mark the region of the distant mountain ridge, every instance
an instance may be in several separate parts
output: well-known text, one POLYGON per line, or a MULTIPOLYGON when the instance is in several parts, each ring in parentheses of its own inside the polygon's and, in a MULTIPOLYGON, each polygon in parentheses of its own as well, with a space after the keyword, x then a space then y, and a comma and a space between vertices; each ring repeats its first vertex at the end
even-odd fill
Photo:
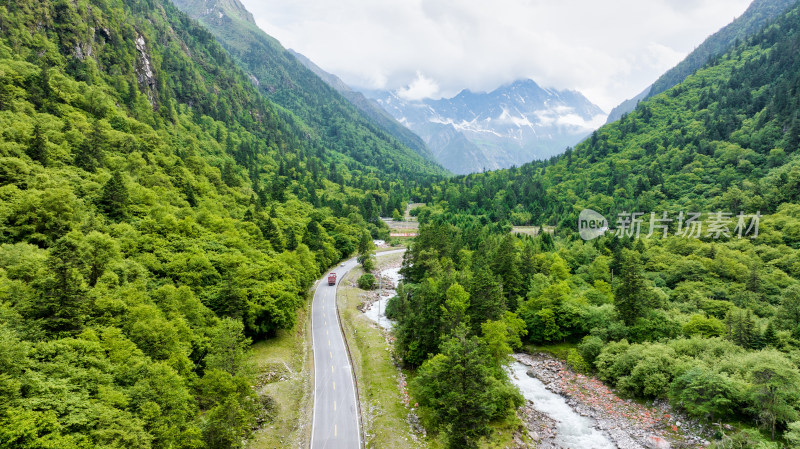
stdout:
POLYGON ((298 61, 318 76, 330 86, 338 92, 365 115, 374 121, 405 145, 422 155, 434 159, 431 151, 420 137, 400 123, 391 115, 373 100, 367 98, 360 92, 353 90, 337 76, 325 71, 305 56, 289 48, 288 52, 293 54, 298 61))
POLYGON ((397 120, 422 137, 440 164, 452 172, 460 174, 505 168, 552 156, 579 142, 605 120, 605 113, 577 91, 541 88, 534 80, 519 80, 486 93, 475 93, 465 89, 450 99, 407 100, 396 92, 382 91, 365 91, 365 95, 374 99, 397 120))
POLYGON ((307 132, 317 135, 327 149, 353 155, 357 161, 377 167, 386 172, 429 172, 433 174, 444 174, 444 170, 436 164, 430 151, 418 139, 417 146, 399 125, 393 131, 378 120, 364 113, 307 67, 294 55, 256 25, 252 15, 248 12, 239 0, 172 0, 177 7, 206 27, 249 75, 252 83, 271 100, 308 125, 307 132), (398 136, 393 133, 401 131, 398 136))
POLYGON ((681 82, 712 59, 730 50, 738 40, 742 40, 760 31, 763 27, 777 18, 798 2, 796 0, 754 0, 742 15, 709 37, 677 65, 662 75, 650 86, 636 96, 621 103, 610 112, 606 123, 610 123, 619 119, 623 114, 631 112, 641 100, 654 96, 665 91, 681 82))

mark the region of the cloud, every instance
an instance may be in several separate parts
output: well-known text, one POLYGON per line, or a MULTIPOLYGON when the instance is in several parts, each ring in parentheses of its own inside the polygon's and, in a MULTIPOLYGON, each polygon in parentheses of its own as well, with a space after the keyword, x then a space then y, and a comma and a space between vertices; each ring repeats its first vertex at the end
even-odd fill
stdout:
POLYGON ((320 0, 243 0, 263 29, 289 47, 303 53, 323 68, 355 87, 401 89, 408 95, 451 96, 465 88, 475 91, 487 91, 519 78, 531 78, 544 87, 577 89, 605 110, 638 93, 710 35, 745 10, 750 0, 611 0, 604 2, 585 0, 401 0, 342 0, 335 2, 320 0))
POLYGON ((409 86, 401 88, 397 91, 397 95, 406 100, 420 100, 433 97, 439 92, 439 85, 433 80, 424 76, 421 72, 417 71, 417 77, 409 86))

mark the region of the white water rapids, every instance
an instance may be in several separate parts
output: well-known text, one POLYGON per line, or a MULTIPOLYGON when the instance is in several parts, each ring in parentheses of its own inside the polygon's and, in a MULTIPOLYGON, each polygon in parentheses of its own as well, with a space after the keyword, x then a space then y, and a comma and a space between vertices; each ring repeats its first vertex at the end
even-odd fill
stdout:
POLYGON ((557 422, 556 437, 556 444, 565 449, 615 449, 616 447, 603 433, 593 427, 594 421, 578 414, 569 406, 563 397, 548 390, 540 380, 527 375, 529 367, 515 360, 508 368, 510 379, 519 388, 525 399, 532 401, 533 408, 547 415, 557 422))

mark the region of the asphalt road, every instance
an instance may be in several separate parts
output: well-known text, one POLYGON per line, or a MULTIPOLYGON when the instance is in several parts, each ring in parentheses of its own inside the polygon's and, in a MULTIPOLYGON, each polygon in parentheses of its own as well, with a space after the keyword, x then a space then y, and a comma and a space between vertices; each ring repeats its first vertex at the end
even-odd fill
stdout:
MULTIPOLYGON (((311 449, 356 449, 361 447, 360 423, 354 384, 354 376, 340 326, 336 309, 336 292, 340 279, 358 264, 354 258, 325 273, 315 292, 312 305, 312 332, 315 373, 315 385, 311 449), (327 275, 332 272, 337 273, 337 286, 328 286, 327 275)), ((402 249, 375 254, 379 256, 406 251, 402 249)))

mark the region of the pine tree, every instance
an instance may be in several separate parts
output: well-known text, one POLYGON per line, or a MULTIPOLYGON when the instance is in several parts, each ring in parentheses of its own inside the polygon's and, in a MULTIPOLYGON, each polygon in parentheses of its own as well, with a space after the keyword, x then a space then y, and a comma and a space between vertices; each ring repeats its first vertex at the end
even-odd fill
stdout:
POLYGON ((500 284, 485 262, 485 258, 477 256, 473 261, 472 268, 473 276, 469 288, 469 292, 471 297, 468 315, 478 318, 473 323, 473 331, 477 333, 481 322, 488 320, 498 320, 506 309, 506 301, 500 284))
POLYGON ((741 324, 742 329, 741 332, 742 337, 741 346, 748 348, 756 349, 759 342, 757 341, 760 336, 755 327, 755 322, 752 316, 752 311, 748 309, 742 319, 741 324))
POLYGON ((82 327, 86 318, 87 296, 87 286, 83 274, 84 262, 84 249, 77 234, 70 233, 59 239, 50 249, 50 253, 46 261, 48 276, 41 281, 43 293, 34 300, 26 312, 31 318, 37 319, 42 323, 42 327, 53 335, 72 334, 77 333, 82 327))
POLYGON ((184 186, 183 191, 186 197, 188 204, 192 207, 196 207, 198 203, 196 197, 194 188, 187 182, 184 186))
POLYGON ((103 148, 105 144, 105 136, 99 121, 93 123, 91 134, 78 146, 75 157, 75 164, 79 167, 87 171, 93 172, 98 168, 103 166, 103 148))
POLYGON ((289 230, 288 228, 288 235, 286 245, 286 249, 290 251, 295 251, 293 250, 297 249, 298 243, 296 234, 294 230, 290 228, 289 230))
POLYGON ((515 408, 522 404, 523 400, 519 393, 508 393, 507 386, 494 375, 498 370, 485 342, 475 337, 468 338, 466 328, 461 326, 453 330, 453 336, 442 344, 441 353, 427 360, 418 370, 418 374, 411 383, 411 390, 438 426, 446 431, 448 448, 470 449, 478 447, 478 440, 491 433, 490 421, 498 417, 496 413, 504 411, 502 404, 515 408))
POLYGON ((359 242, 357 250, 358 252, 357 262, 361 264, 365 271, 371 271, 374 267, 374 254, 375 246, 372 240, 371 235, 367 232, 363 232, 359 242))
POLYGON ((265 239, 269 241, 275 251, 280 252, 284 250, 286 243, 283 234, 276 225, 272 217, 269 217, 263 221, 260 227, 262 234, 265 239))
POLYGON ((133 110, 139 93, 138 86, 138 79, 134 78, 128 82, 128 91, 126 97, 126 104, 129 109, 133 110))
POLYGON ((797 151, 800 147, 800 120, 796 116, 792 121, 789 129, 786 135, 786 149, 787 153, 791 153, 797 151))
POLYGON ((237 173, 236 166, 230 161, 226 161, 223 166, 221 173, 221 177, 224 183, 230 187, 237 187, 241 186, 241 181, 237 173))
POLYGON ((620 255, 620 272, 615 281, 616 285, 614 290, 615 300, 615 305, 620 316, 626 325, 630 326, 639 318, 643 316, 646 311, 649 293, 642 270, 641 261, 638 253, 627 249, 622 249, 620 255))
POLYGON ((778 341, 774 326, 773 321, 769 321, 762 338, 762 342, 764 346, 769 347, 777 347, 778 341))
POLYGON ((751 264, 748 278, 747 279, 746 286, 747 290, 756 293, 758 293, 760 286, 760 279, 757 265, 755 264, 751 264))
POLYGON ((112 176, 103 187, 98 203, 99 208, 110 218, 114 220, 122 220, 128 216, 128 206, 130 201, 127 188, 120 172, 115 170, 112 174, 112 176))
POLYGON ((37 122, 34 126, 33 135, 29 146, 27 152, 28 155, 31 159, 40 163, 46 167, 48 164, 48 153, 45 140, 40 123, 37 122))
POLYGON ((518 254, 515 245, 515 237, 511 234, 506 234, 501 241, 494 253, 492 264, 492 271, 498 276, 501 281, 503 291, 506 295, 507 303, 511 311, 516 309, 517 296, 521 293, 521 276, 519 272, 519 267, 518 254))

